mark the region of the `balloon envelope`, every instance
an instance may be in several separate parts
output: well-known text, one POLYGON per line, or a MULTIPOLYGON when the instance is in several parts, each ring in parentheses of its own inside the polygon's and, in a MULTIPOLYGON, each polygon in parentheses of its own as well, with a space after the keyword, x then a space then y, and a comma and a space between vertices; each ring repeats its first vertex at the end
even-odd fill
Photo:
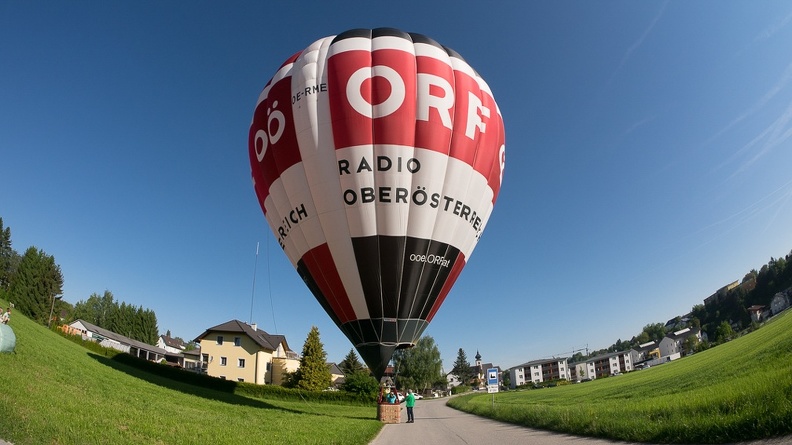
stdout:
POLYGON ((269 225, 285 253, 325 311, 352 342, 376 377, 381 378, 395 349, 413 346, 437 311, 469 258, 489 218, 501 186, 505 157, 505 138, 502 118, 488 85, 457 53, 424 36, 388 28, 353 30, 321 39, 285 61, 260 94, 249 131, 249 154, 255 192, 269 225))

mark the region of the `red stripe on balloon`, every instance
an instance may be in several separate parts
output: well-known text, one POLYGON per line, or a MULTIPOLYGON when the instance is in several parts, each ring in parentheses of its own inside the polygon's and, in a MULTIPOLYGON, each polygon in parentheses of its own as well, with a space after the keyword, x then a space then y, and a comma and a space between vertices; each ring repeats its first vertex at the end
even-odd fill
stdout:
POLYGON ((345 323, 349 321, 357 319, 346 292, 331 254, 328 245, 325 243, 309 251, 302 257, 302 260, 328 304, 341 323, 345 323))

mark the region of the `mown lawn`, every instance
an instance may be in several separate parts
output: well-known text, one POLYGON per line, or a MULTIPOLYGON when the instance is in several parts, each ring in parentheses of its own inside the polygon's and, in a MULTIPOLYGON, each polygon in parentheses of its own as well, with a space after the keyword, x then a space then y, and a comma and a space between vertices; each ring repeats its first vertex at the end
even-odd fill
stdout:
POLYGON ((485 394, 457 397, 448 402, 453 407, 476 414, 522 425, 577 435, 593 436, 628 441, 663 443, 726 443, 792 435, 792 311, 787 311, 756 331, 725 344, 680 360, 644 370, 588 382, 535 390, 511 391, 496 394, 493 402, 492 395, 485 394))
POLYGON ((301 443, 342 444, 365 444, 371 441, 383 426, 376 418, 376 407, 305 401, 299 398, 292 400, 273 400, 254 398, 232 393, 197 387, 141 371, 85 349, 15 313, 10 324, 17 337, 16 353, 0 354, 0 438, 18 445, 31 444, 179 444, 187 443, 230 444, 252 443, 269 444, 301 443))

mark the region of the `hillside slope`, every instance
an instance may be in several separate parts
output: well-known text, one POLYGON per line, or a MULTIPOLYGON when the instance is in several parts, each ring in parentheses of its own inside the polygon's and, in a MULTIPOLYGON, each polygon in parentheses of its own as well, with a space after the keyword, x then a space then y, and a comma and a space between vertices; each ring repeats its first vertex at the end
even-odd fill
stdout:
POLYGON ((193 443, 229 444, 250 443, 336 443, 363 444, 369 442, 381 428, 373 407, 357 407, 263 400, 195 387, 149 374, 89 351, 19 314, 14 314, 11 323, 17 338, 16 353, 0 354, 0 437, 17 445, 47 443, 70 444, 132 444, 149 443, 170 444, 193 443))

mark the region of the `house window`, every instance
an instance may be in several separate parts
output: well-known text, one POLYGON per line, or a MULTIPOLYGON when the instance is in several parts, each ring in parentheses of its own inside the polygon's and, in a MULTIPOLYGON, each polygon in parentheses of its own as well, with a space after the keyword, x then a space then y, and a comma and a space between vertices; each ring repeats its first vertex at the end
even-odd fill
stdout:
POLYGON ((244 382, 245 381, 244 378, 238 378, 239 383, 240 382, 244 382))
POLYGON ((219 379, 226 380, 226 376, 222 375, 218 377, 221 378, 219 379))
POLYGON ((245 366, 245 359, 241 358, 239 358, 238 361, 238 367, 240 368, 244 368, 245 366))
POLYGON ((218 346, 223 344, 223 336, 219 335, 218 334, 216 342, 218 346))
POLYGON ((222 366, 226 366, 227 364, 227 357, 221 357, 221 361, 220 365, 222 366))
POLYGON ((234 337, 234 346, 238 347, 241 346, 241 337, 234 337))

